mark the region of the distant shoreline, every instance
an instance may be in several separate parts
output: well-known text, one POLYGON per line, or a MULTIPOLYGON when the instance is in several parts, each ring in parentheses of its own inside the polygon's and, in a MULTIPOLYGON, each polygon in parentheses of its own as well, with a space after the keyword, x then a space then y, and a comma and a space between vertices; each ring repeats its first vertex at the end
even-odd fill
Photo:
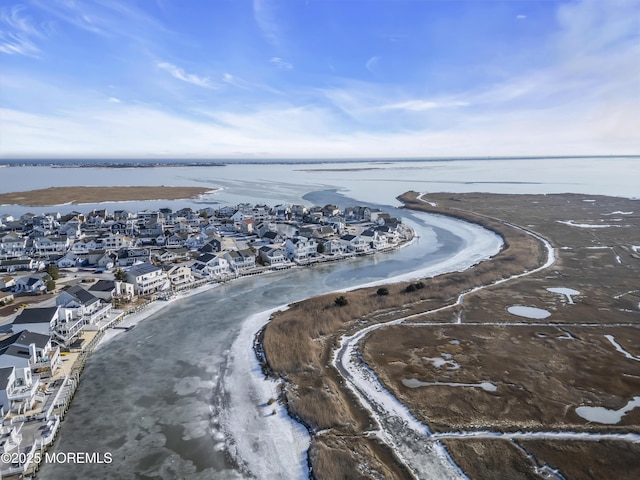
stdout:
POLYGON ((563 155, 529 156, 524 155, 506 156, 445 157, 386 157, 322 158, 186 158, 94 158, 10 158, 0 159, 0 167, 31 167, 36 166, 60 168, 147 168, 180 167, 200 167, 238 165, 307 165, 353 163, 367 163, 384 164, 400 162, 421 163, 494 160, 496 161, 513 160, 586 159, 636 158, 640 160, 640 155, 563 155))
POLYGON ((21 192, 13 192, 0 194, 0 205, 15 204, 25 206, 52 206, 66 204, 73 204, 132 201, 163 200, 175 200, 193 198, 219 189, 211 187, 185 187, 163 186, 116 186, 112 187, 72 186, 70 187, 52 187, 45 189, 39 189, 21 192))

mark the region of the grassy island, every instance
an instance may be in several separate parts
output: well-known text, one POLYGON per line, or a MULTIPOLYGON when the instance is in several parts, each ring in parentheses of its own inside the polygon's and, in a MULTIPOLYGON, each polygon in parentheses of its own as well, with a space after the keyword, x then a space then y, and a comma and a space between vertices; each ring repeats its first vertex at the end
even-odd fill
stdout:
POLYGON ((129 201, 162 200, 172 200, 193 198, 214 190, 216 188, 163 186, 111 186, 107 187, 95 186, 70 186, 66 187, 53 187, 22 192, 0 193, 0 205, 7 204, 16 204, 28 206, 41 206, 67 204, 76 204, 110 202, 129 201))

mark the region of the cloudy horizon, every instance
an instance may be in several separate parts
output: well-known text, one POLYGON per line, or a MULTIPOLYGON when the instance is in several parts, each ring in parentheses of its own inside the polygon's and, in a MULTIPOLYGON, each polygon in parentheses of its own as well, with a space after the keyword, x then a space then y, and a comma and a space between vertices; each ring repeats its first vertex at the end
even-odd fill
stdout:
POLYGON ((345 1, 311 0, 304 2, 258 0, 222 1, 28 0, 0 6, 0 157, 77 158, 214 158, 237 159, 304 158, 398 158, 581 155, 636 155, 640 149, 640 0, 513 1, 345 1))

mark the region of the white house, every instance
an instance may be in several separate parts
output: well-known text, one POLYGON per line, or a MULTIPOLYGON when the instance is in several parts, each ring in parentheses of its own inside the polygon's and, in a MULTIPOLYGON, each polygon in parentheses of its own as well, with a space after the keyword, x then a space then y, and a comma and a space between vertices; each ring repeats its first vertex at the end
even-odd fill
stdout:
POLYGON ((255 261, 256 257, 253 251, 249 249, 245 249, 241 250, 233 250, 224 254, 231 267, 234 271, 242 271, 250 269, 255 268, 255 261))
POLYGON ((22 292, 34 294, 46 292, 46 281, 43 279, 44 275, 32 275, 34 276, 21 277, 16 280, 15 288, 16 292, 22 292))
POLYGON ((14 287, 16 284, 14 277, 10 276, 2 276, 4 277, 0 277, 0 289, 14 287))
POLYGON ((368 242, 358 235, 347 234, 340 237, 340 241, 342 241, 349 252, 361 253, 369 250, 370 246, 369 242, 368 242))
POLYGON ((70 237, 64 236, 50 236, 48 237, 37 237, 33 239, 33 250, 34 254, 39 255, 62 254, 68 250, 71 245, 70 237))
POLYGON ((343 242, 337 239, 332 239, 324 243, 324 254, 333 255, 340 255, 346 253, 348 250, 347 245, 343 242))
POLYGON ((17 368, 30 368, 32 374, 41 376, 52 376, 62 364, 60 356, 60 348, 54 345, 50 336, 32 332, 26 330, 14 334, 8 338, 0 342, 0 368, 10 366, 14 366, 17 368))
POLYGON ((102 244, 102 248, 106 250, 115 251, 125 248, 131 248, 134 244, 134 239, 120 233, 112 233, 101 238, 102 244))
POLYGON ((258 254, 264 263, 273 266, 281 265, 287 263, 288 261, 286 253, 283 249, 275 247, 268 246, 264 246, 259 249, 258 254))
POLYGON ((33 379, 31 375, 31 371, 29 367, 23 368, 17 368, 12 366, 0 368, 0 403, 4 406, 6 411, 22 414, 32 409, 35 403, 35 398, 41 384, 39 378, 33 379))
POLYGON ((316 255, 318 246, 317 242, 314 238, 296 237, 295 238, 286 240, 285 245, 287 256, 290 260, 297 261, 304 260, 316 255))
POLYGON ((387 239, 385 235, 381 235, 377 230, 371 229, 367 229, 360 234, 360 236, 364 241, 368 242, 371 248, 378 250, 387 247, 388 245, 387 239))
POLYGON ((19 257, 26 254, 27 238, 12 232, 0 236, 0 255, 5 258, 14 257, 19 257))
POLYGON ((135 265, 129 269, 126 273, 128 283, 134 284, 134 290, 137 295, 145 295, 167 289, 170 285, 169 281, 166 274, 161 268, 149 263, 142 263, 144 264, 135 265))
POLYGON ((223 256, 206 253, 197 258, 191 268, 193 273, 202 276, 221 276, 229 273, 231 269, 228 260, 223 256))
POLYGON ((173 287, 180 287, 188 284, 194 282, 194 277, 192 272, 190 268, 185 265, 176 265, 172 266, 165 267, 166 274, 170 282, 173 287))
POLYGON ((97 297, 90 292, 77 285, 61 292, 56 299, 56 305, 62 308, 70 310, 74 319, 82 319, 85 324, 94 324, 109 315, 111 308, 111 303, 105 304, 97 297))
POLYGON ((12 330, 16 333, 26 330, 44 335, 49 335, 55 328, 58 322, 59 312, 59 306, 54 307, 26 308, 14 319, 12 326, 12 330))

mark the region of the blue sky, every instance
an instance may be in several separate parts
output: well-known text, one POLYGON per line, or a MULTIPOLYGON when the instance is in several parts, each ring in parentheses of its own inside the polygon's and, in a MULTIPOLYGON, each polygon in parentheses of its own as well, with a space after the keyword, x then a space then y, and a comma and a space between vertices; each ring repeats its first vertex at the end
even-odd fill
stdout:
POLYGON ((247 158, 408 157, 542 155, 640 154, 640 0, 166 0, 0 0, 0 157, 153 157, 247 158))

